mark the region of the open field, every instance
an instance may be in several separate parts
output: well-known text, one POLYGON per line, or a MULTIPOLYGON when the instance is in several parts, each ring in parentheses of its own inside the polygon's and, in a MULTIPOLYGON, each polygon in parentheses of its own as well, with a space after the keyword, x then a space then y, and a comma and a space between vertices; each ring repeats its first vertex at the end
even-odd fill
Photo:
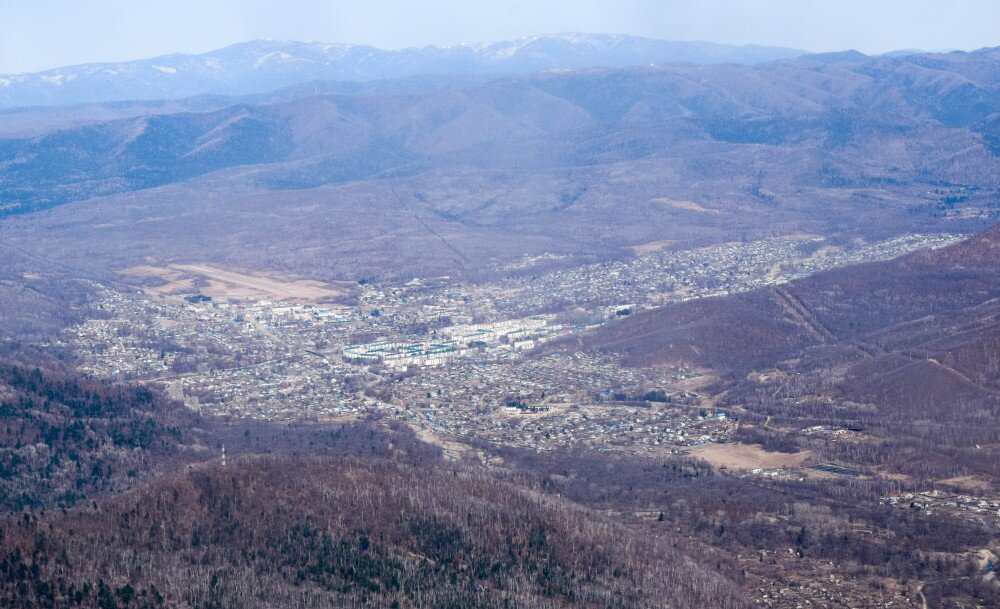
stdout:
POLYGON ((938 483, 944 486, 952 487, 961 491, 985 491, 990 489, 990 481, 984 477, 980 476, 968 475, 966 476, 957 476, 945 479, 939 480, 938 483))
POLYGON ((756 445, 736 444, 710 444, 696 447, 690 450, 690 454, 706 461, 716 467, 724 467, 728 469, 742 469, 796 467, 800 466, 810 454, 809 450, 794 453, 770 452, 756 445))
POLYGON ((201 264, 180 264, 163 266, 139 266, 126 269, 123 273, 130 276, 155 278, 164 281, 161 285, 146 288, 149 293, 159 296, 196 292, 215 298, 253 298, 259 300, 309 302, 333 299, 344 295, 347 291, 335 285, 312 280, 286 278, 276 274, 247 273, 201 264))
POLYGON ((718 214, 719 211, 707 208, 692 201, 688 200, 676 200, 663 197, 651 199, 652 203, 666 206, 681 210, 688 211, 711 214, 718 214))
POLYGON ((635 254, 640 256, 655 253, 663 250, 675 244, 676 240, 658 240, 635 245, 630 247, 635 254))

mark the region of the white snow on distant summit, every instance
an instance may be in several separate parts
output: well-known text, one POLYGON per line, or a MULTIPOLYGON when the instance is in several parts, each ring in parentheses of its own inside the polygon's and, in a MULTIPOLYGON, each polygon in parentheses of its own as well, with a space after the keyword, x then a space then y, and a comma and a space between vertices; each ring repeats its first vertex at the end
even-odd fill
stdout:
POLYGON ((676 62, 699 63, 752 63, 801 55, 796 50, 762 47, 736 47, 703 43, 677 43, 626 36, 567 33, 550 36, 526 36, 517 40, 389 50, 381 50, 370 46, 313 42, 254 40, 199 55, 174 54, 150 59, 127 62, 84 65, 25 75, 0 75, 0 108, 36 105, 54 105, 134 99, 172 99, 203 94, 234 95, 261 93, 313 81, 366 81, 399 79, 436 75, 471 75, 486 76, 566 69, 581 69, 599 65, 612 68, 676 62), (60 87, 75 77, 74 86, 60 87))
POLYGON ((258 68, 271 63, 284 63, 296 61, 304 61, 304 59, 296 57, 284 51, 275 51, 262 56, 255 62, 254 67, 258 68))

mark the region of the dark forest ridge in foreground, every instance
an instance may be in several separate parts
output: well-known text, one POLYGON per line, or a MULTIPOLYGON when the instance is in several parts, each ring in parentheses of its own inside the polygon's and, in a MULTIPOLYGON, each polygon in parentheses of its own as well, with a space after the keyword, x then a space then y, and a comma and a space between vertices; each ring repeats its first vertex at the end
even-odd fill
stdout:
POLYGON ((700 567, 665 540, 645 538, 619 524, 572 504, 461 467, 452 471, 396 464, 377 457, 354 459, 265 457, 197 467, 141 490, 52 517, 8 518, 1 521, 5 534, 0 551, 0 599, 8 606, 43 607, 72 598, 81 606, 113 606, 332 607, 437 607, 441 608, 562 607, 648 608, 670 598, 670 607, 735 609, 749 606, 729 581, 700 567), (126 578, 106 579, 108 570, 126 569, 126 578), (120 559, 123 554, 137 557, 131 567, 120 559))
POLYGON ((1000 60, 1000 47, 971 52, 862 54, 666 42, 625 36, 566 34, 490 44, 384 51, 362 46, 255 41, 217 51, 0 77, 0 526, 0 605, 19 608, 196 609, 315 607, 611 609, 621 607, 986 609, 1000 606, 1000 60))
MULTIPOLYGON (((219 419, 193 412, 153 391, 78 378, 71 372, 33 371, 31 349, 14 346, 3 358, 19 362, 0 369, 4 438, 0 467, 9 509, 19 511, 0 518, 0 595, 22 608, 72 600, 82 607, 167 607, 203 604, 272 607, 296 599, 306 607, 352 602, 360 606, 433 606, 654 607, 669 597, 676 607, 744 607, 744 595, 792 608, 805 599, 857 607, 893 605, 946 607, 979 598, 987 608, 1000 597, 993 572, 997 522, 998 411, 997 362, 998 232, 996 228, 955 245, 890 261, 835 270, 757 292, 669 306, 611 322, 584 339, 583 349, 623 352, 634 370, 651 357, 657 364, 714 367, 712 386, 691 385, 705 400, 692 402, 691 390, 612 396, 587 408, 590 429, 601 422, 601 407, 614 413, 610 426, 631 436, 628 404, 643 416, 675 408, 739 421, 726 440, 680 445, 669 451, 647 452, 618 440, 589 446, 517 447, 465 428, 447 443, 418 422, 375 416, 366 421, 292 425, 219 419)), ((523 393, 524 420, 507 441, 544 423, 556 434, 577 409, 523 393)), ((390 406, 392 384, 367 394, 390 406)), ((444 419, 447 399, 431 411, 444 419)), ((415 376, 390 375, 399 384, 415 376)))

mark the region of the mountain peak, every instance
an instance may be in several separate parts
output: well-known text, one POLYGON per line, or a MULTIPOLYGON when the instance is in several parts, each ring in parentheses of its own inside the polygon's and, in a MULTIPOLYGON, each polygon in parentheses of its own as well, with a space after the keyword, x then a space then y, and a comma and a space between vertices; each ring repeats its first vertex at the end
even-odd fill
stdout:
POLYGON ((29 74, 0 76, 0 108, 61 105, 126 100, 172 99, 206 94, 233 95, 262 93, 311 81, 372 81, 430 75, 486 76, 528 73, 547 70, 598 67, 623 67, 671 63, 711 64, 720 63, 750 64, 802 55, 802 51, 774 47, 734 46, 700 42, 676 42, 621 35, 570 32, 551 35, 526 36, 517 40, 389 50, 355 44, 259 39, 247 41, 202 54, 174 54, 134 61, 80 65, 29 74))

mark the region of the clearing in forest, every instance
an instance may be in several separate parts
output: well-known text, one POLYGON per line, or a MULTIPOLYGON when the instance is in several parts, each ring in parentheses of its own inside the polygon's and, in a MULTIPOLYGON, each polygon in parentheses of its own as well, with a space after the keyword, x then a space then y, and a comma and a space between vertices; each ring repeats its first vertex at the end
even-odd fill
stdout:
POLYGON ((172 295, 195 292, 216 298, 252 298, 258 300, 300 302, 312 302, 339 297, 347 293, 344 289, 335 285, 314 280, 286 278, 276 273, 263 273, 225 269, 204 264, 174 264, 165 266, 143 266, 126 269, 124 274, 142 277, 154 277, 164 281, 161 285, 146 288, 148 293, 158 296, 172 295))
POLYGON ((720 213, 716 210, 710 209, 692 201, 688 200, 676 200, 664 197, 651 199, 651 202, 655 204, 668 206, 677 209, 702 213, 716 214, 720 213))
POLYGON ((728 469, 765 469, 799 467, 810 454, 809 450, 793 453, 771 452, 756 445, 738 444, 711 444, 695 447, 690 450, 690 455, 705 460, 715 467, 724 467, 728 469))

